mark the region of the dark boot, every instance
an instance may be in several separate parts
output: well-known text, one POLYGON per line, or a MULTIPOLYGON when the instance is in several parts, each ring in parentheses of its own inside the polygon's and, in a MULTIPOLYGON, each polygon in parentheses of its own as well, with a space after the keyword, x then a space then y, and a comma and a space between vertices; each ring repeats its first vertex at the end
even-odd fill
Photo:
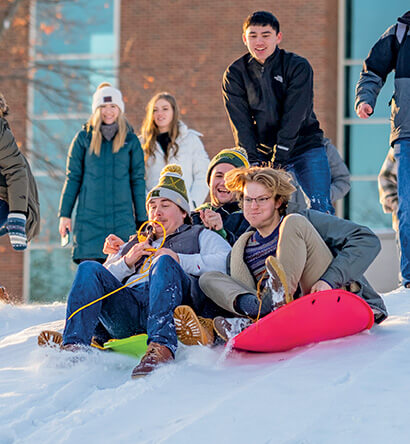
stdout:
POLYGON ((135 379, 149 374, 159 366, 169 361, 172 361, 174 358, 170 350, 166 346, 153 342, 149 344, 147 351, 142 358, 140 362, 134 369, 132 373, 132 378, 135 379))

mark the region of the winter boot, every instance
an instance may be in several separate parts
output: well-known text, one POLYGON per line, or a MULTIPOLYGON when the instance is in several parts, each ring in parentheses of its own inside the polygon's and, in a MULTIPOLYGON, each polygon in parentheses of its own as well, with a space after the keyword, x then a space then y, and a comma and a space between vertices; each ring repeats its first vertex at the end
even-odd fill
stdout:
POLYGON ((135 379, 149 374, 159 366, 163 364, 173 360, 174 358, 171 351, 165 346, 151 341, 145 354, 142 358, 140 362, 134 369, 132 372, 132 378, 135 379))
POLYGON ((212 319, 200 317, 200 316, 197 317, 193 309, 189 306, 185 305, 181 305, 176 308, 174 312, 174 320, 176 331, 179 341, 186 345, 211 345, 214 341, 214 334, 213 330, 212 319))
POLYGON ((253 323, 250 319, 237 317, 235 318, 225 318, 221 316, 217 316, 213 321, 213 327, 218 336, 226 342, 228 341, 240 333, 248 327, 253 323))
POLYGON ((63 337, 61 333, 56 331, 44 330, 39 334, 38 339, 38 344, 40 347, 44 347, 61 348, 63 339, 63 337))
POLYGON ((293 298, 289 293, 285 272, 279 261, 273 256, 268 256, 265 262, 266 269, 268 274, 268 278, 265 286, 261 293, 258 297, 261 299, 269 298, 271 302, 272 311, 290 302, 292 302, 293 298))

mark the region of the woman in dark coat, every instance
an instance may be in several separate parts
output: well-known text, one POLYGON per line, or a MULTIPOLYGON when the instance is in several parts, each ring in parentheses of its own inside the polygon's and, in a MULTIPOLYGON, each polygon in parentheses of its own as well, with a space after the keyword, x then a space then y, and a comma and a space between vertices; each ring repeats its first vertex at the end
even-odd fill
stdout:
POLYGON ((124 116, 124 104, 120 91, 107 83, 102 83, 94 94, 92 108, 93 113, 84 127, 75 137, 70 146, 67 162, 66 178, 61 195, 59 213, 60 220, 59 229, 61 237, 72 230, 72 212, 77 199, 78 203, 73 235, 73 260, 77 263, 87 260, 105 261, 105 256, 102 251, 105 238, 111 233, 115 233, 124 240, 135 233, 137 224, 146 219, 145 204, 144 158, 140 143, 124 116))

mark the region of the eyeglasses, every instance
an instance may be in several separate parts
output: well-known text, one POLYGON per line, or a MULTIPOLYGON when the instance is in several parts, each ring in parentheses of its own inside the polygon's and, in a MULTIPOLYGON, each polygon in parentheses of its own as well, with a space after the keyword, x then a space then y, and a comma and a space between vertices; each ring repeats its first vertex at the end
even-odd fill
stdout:
POLYGON ((271 196, 267 197, 258 197, 254 198, 246 197, 243 198, 243 203, 250 206, 252 203, 253 200, 258 206, 266 204, 268 200, 269 200, 273 197, 271 196))

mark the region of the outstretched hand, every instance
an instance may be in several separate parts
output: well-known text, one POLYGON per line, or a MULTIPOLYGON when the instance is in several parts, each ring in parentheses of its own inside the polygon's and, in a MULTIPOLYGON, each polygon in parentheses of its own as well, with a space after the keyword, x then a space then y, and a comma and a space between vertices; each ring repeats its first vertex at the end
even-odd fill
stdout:
POLYGON ((117 236, 113 234, 109 234, 105 240, 103 249, 103 253, 106 254, 117 254, 121 246, 125 243, 122 239, 117 236))

